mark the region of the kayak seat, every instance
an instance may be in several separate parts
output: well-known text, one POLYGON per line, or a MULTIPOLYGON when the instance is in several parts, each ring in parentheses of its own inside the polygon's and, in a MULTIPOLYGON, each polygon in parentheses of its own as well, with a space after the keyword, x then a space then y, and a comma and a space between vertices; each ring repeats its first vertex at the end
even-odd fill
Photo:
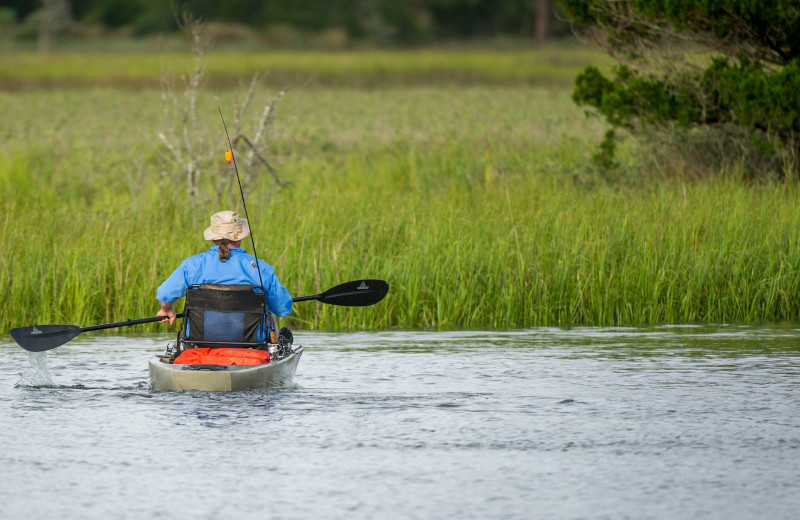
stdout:
POLYGON ((200 284, 189 286, 186 293, 184 319, 178 336, 179 350, 197 347, 215 348, 236 346, 255 348, 262 348, 267 345, 268 331, 275 319, 266 310, 265 298, 261 288, 257 286, 237 284, 200 284))

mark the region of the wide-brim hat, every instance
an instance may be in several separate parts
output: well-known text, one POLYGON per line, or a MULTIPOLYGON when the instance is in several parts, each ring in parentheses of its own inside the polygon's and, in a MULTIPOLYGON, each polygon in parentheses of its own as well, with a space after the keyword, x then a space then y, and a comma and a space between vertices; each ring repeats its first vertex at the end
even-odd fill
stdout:
POLYGON ((207 240, 216 240, 227 239, 233 241, 238 241, 244 238, 250 234, 250 229, 247 219, 241 218, 238 213, 231 211, 222 211, 214 214, 210 217, 210 226, 204 230, 204 238, 207 240))

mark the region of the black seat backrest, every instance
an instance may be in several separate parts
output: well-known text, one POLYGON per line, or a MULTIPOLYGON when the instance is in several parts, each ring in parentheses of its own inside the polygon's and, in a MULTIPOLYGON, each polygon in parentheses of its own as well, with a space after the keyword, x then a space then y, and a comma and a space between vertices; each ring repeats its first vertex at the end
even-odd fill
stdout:
POLYGON ((182 327, 181 340, 207 346, 234 344, 265 344, 258 340, 259 331, 265 331, 265 298, 259 286, 232 284, 201 284, 191 286, 187 289, 184 313, 185 317, 182 327))

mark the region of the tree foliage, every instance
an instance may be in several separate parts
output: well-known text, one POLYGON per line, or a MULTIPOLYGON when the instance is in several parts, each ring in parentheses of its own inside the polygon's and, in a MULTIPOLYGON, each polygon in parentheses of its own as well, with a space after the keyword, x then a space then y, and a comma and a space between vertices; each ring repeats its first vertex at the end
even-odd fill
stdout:
MULTIPOLYGON (((194 0, 173 1, 164 0, 70 0, 72 15, 77 22, 100 25, 111 28, 132 27, 134 34, 142 35, 155 32, 178 31, 178 26, 172 12, 178 8, 186 8, 203 20, 244 24, 258 30, 274 26, 286 26, 302 32, 318 32, 333 29, 342 30, 352 40, 369 40, 390 44, 410 44, 441 40, 505 36, 528 38, 534 37, 537 21, 544 16, 549 22, 549 31, 554 34, 569 34, 569 27, 559 19, 549 2, 540 0, 365 0, 194 0)), ((30 0, 6 0, 5 4, 22 20, 34 13, 41 6, 30 0)))
POLYGON ((762 137, 759 152, 774 153, 773 141, 795 156, 800 147, 800 2, 785 0, 766 2, 755 0, 560 0, 566 13, 592 38, 620 62, 609 79, 595 67, 588 67, 577 77, 573 97, 578 104, 594 108, 615 127, 633 130, 647 126, 671 125, 680 128, 711 128, 724 132, 745 130, 762 137))

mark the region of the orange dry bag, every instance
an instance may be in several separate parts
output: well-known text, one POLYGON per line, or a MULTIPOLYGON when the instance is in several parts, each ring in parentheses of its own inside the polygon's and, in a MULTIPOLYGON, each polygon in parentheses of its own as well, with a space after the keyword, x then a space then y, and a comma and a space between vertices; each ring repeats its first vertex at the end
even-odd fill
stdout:
POLYGON ((173 364, 204 364, 227 365, 256 365, 268 363, 270 358, 269 352, 261 350, 257 350, 244 348, 192 348, 184 351, 174 360, 173 364))

